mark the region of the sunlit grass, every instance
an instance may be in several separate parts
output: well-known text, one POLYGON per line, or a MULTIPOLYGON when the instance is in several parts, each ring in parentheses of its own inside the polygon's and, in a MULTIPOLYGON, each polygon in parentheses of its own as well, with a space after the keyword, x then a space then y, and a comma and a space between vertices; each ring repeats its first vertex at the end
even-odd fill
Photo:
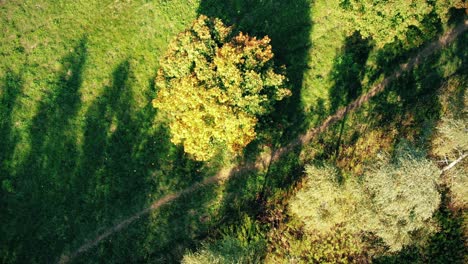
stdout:
MULTIPOLYGON (((337 83, 341 56, 355 56, 346 53, 346 30, 338 4, 327 1, 222 0, 88 1, 13 1, 0 1, 0 262, 54 262, 60 255, 72 252, 107 228, 148 206, 160 197, 188 187, 215 173, 223 164, 219 161, 203 164, 191 161, 183 151, 169 142, 169 132, 150 104, 156 93, 153 80, 158 66, 158 62, 171 38, 186 28, 200 12, 219 17, 227 24, 236 24, 238 29, 255 36, 271 36, 277 66, 286 65, 291 88, 297 97, 277 108, 278 124, 272 122, 272 130, 279 130, 279 134, 303 125, 302 113, 313 127, 329 114, 333 99, 331 91, 337 83), (288 119, 288 129, 281 127, 283 119, 288 119)), ((222 225, 235 224, 238 216, 246 212, 254 215, 261 209, 256 200, 263 195, 276 195, 278 188, 287 190, 302 174, 302 161, 293 151, 282 161, 264 171, 246 174, 227 182, 225 186, 201 189, 154 213, 102 243, 79 258, 76 262, 168 262, 180 260, 187 248, 193 248, 211 232, 222 225)), ((408 93, 412 88, 429 83, 423 77, 396 84, 386 93, 348 119, 342 141, 340 163, 351 166, 369 156, 369 149, 354 151, 356 142, 375 146, 375 154, 382 144, 381 136, 386 136, 385 144, 391 145, 394 135, 378 126, 397 128, 401 118, 416 116, 416 126, 409 120, 404 136, 418 132, 428 116, 414 114, 423 106, 430 110, 437 104, 428 97, 422 103, 414 104, 426 91, 408 93), (375 117, 375 136, 367 137, 369 116, 375 117)), ((359 66, 363 73, 361 93, 384 76, 379 63, 379 51, 371 46, 368 60, 359 66)), ((438 71, 442 78, 448 76, 467 64, 457 53, 462 49, 460 40, 458 49, 448 49, 441 53, 438 71)), ((337 125, 317 145, 317 154, 310 157, 327 159, 334 155, 337 125)), ((396 60, 387 64, 390 71, 398 64, 396 60)), ((428 85, 427 94, 436 91, 428 85)), ((420 75, 432 72, 428 67, 420 75)))

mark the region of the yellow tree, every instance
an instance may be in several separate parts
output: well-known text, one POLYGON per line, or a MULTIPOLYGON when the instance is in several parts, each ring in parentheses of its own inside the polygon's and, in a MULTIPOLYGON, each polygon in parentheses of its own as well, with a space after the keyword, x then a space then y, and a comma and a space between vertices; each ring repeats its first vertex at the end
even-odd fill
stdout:
POLYGON ((286 77, 274 71, 272 60, 273 56, 270 39, 266 37, 259 39, 240 33, 235 36, 231 28, 225 26, 220 19, 206 17, 201 15, 192 25, 189 29, 181 33, 171 42, 165 55, 160 63, 160 68, 157 74, 156 83, 158 90, 157 98, 153 100, 153 105, 166 115, 169 121, 171 133, 171 141, 176 144, 182 144, 185 151, 193 156, 198 161, 208 160, 222 149, 233 155, 237 154, 256 137, 255 127, 259 116, 267 114, 272 108, 274 102, 281 99, 290 94, 289 90, 283 87, 286 77))

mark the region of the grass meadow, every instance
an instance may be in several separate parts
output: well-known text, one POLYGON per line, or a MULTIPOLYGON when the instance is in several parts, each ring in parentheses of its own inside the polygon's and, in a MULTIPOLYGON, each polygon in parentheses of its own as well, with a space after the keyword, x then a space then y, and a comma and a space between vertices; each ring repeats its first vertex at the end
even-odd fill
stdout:
MULTIPOLYGON (((262 144, 268 144, 272 149, 286 144, 297 135, 318 124, 340 107, 345 106, 395 69, 399 63, 416 53, 420 47, 403 50, 396 46, 381 50, 356 35, 350 35, 341 23, 338 4, 323 0, 250 0, 178 0, 92 1, 0 0, 0 263, 55 263, 110 227, 148 206, 160 197, 181 190, 214 175, 224 164, 220 162, 203 163, 190 160, 181 147, 171 144, 167 125, 150 103, 158 91, 153 82, 159 61, 171 39, 186 28, 200 14, 217 17, 238 30, 260 37, 266 35, 271 38, 276 64, 286 66, 292 98, 278 104, 275 111, 262 127, 259 139, 247 147, 244 159, 253 159, 263 151, 262 144)), ((240 175, 223 184, 205 187, 143 217, 75 259, 73 263, 177 263, 188 250, 195 250, 202 240, 219 237, 219 229, 242 221, 245 215, 257 220, 270 204, 284 196, 302 175, 302 165, 311 159, 334 160, 351 173, 360 173, 360 164, 373 161, 370 155, 384 148, 389 150, 403 137, 426 144, 441 113, 437 95, 441 86, 450 78, 465 78, 467 73, 466 32, 458 41, 403 77, 361 110, 347 117, 309 146, 303 146, 264 171, 255 171, 240 175)), ((446 25, 439 25, 436 33, 441 33, 446 25)))

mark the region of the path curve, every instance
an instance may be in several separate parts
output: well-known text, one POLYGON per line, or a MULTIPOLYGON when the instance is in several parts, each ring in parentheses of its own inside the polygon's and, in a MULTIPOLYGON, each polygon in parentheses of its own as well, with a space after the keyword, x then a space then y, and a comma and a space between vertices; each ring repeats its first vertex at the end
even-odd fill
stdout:
POLYGON ((204 180, 176 193, 166 195, 152 203, 150 207, 144 209, 108 229, 98 236, 82 245, 75 251, 68 255, 62 255, 58 263, 63 264, 67 263, 96 246, 102 241, 123 229, 141 217, 153 211, 158 209, 162 206, 168 204, 182 196, 193 192, 205 186, 222 182, 229 178, 231 175, 235 175, 243 172, 261 168, 265 164, 269 164, 278 160, 285 154, 289 152, 298 146, 308 144, 315 136, 324 131, 331 125, 342 119, 346 114, 354 111, 386 88, 388 84, 398 78, 404 73, 412 69, 423 61, 426 57, 439 50, 451 43, 462 33, 468 29, 468 19, 464 22, 448 31, 438 39, 429 44, 415 56, 410 59, 407 63, 401 64, 398 70, 391 75, 385 78, 379 83, 373 86, 369 91, 352 102, 347 106, 338 110, 336 113, 330 116, 319 126, 299 136, 289 144, 277 150, 271 155, 266 155, 262 157, 254 163, 250 163, 234 167, 223 169, 215 175, 204 180))

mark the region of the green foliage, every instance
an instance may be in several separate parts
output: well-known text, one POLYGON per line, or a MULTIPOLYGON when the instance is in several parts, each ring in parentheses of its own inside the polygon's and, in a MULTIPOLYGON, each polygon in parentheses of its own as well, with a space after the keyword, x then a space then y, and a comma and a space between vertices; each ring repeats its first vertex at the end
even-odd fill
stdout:
POLYGON ((232 264, 237 263, 259 263, 263 257, 263 253, 265 249, 265 242, 257 223, 246 216, 239 224, 240 225, 232 226, 224 231, 223 238, 212 243, 206 243, 202 245, 201 249, 194 253, 190 253, 185 254, 182 260, 182 263, 187 264, 194 264, 217 263, 221 264, 226 263, 232 264))
POLYGON ((468 151, 468 136, 466 132, 468 128, 468 94, 466 91, 466 85, 468 84, 468 80, 466 76, 455 75, 455 76, 450 77, 442 87, 439 97, 442 108, 442 117, 439 121, 436 128, 438 132, 433 136, 432 147, 432 153, 441 158, 456 159, 462 153, 468 151))
POLYGON ((261 252, 264 249, 253 243, 247 246, 243 246, 239 240, 231 237, 224 237, 223 239, 219 240, 212 244, 206 244, 198 251, 194 253, 188 253, 183 257, 182 262, 184 264, 204 264, 209 263, 220 264, 229 263, 227 264, 240 263, 260 263, 261 256, 261 252))
POLYGON ((200 250, 195 253, 189 253, 185 255, 182 260, 182 263, 187 264, 198 264, 213 263, 217 264, 228 263, 241 263, 243 258, 244 252, 238 241, 234 239, 230 238, 226 238, 216 242, 216 244, 204 245, 203 249, 200 250))
POLYGON ((274 102, 288 95, 291 91, 281 88, 286 77, 273 71, 273 55, 268 36, 258 40, 242 33, 233 37, 232 29, 223 25, 220 19, 211 19, 205 16, 200 16, 193 24, 191 28, 180 34, 171 42, 165 56, 161 61, 161 67, 158 72, 156 83, 159 89, 157 99, 153 100, 153 105, 165 113, 169 118, 172 137, 171 141, 176 144, 183 144, 185 151, 193 156, 197 160, 207 160, 211 158, 221 149, 226 149, 229 154, 237 154, 250 142, 255 138, 255 126, 258 120, 256 116, 265 115, 270 111, 274 102))
MULTIPOLYGON (((433 153, 438 156, 441 162, 445 161, 444 165, 448 165, 448 163, 457 159, 461 155, 468 152, 468 136, 467 132, 468 128, 467 116, 465 112, 460 119, 446 117, 442 118, 437 127, 437 133, 432 141, 433 153)), ((468 182, 468 166, 466 161, 455 165, 457 166, 444 173, 444 180, 447 187, 449 187, 452 198, 452 204, 458 208, 468 208, 468 182)))
POLYGON ((450 12, 451 8, 459 9, 468 8, 468 2, 465 0, 435 0, 435 9, 442 22, 445 23, 449 20, 450 12))
POLYGON ((399 251, 403 246, 418 243, 423 243, 435 229, 432 220, 432 215, 438 208, 440 201, 440 195, 437 189, 437 183, 440 172, 432 162, 418 157, 408 152, 403 152, 394 163, 383 163, 365 175, 362 184, 352 179, 346 179, 340 184, 337 179, 338 175, 337 170, 329 166, 319 168, 310 166, 306 168, 307 177, 305 186, 290 202, 290 210, 303 221, 308 231, 317 230, 321 232, 329 232, 334 226, 343 225, 345 229, 352 233, 366 232, 377 236, 388 246, 390 251, 399 251))
POLYGON ((359 237, 339 228, 333 228, 330 232, 323 234, 317 233, 304 235, 302 240, 291 240, 290 247, 290 258, 293 259, 299 257, 301 263, 361 263, 363 251, 362 243, 359 237))
POLYGON ((267 255, 265 263, 331 263, 366 263, 367 258, 365 253, 365 249, 364 245, 359 237, 350 233, 341 227, 336 227, 325 233, 301 231, 300 227, 288 227, 277 231, 271 242, 274 249, 272 253, 267 255))
POLYGON ((374 40, 377 47, 381 48, 386 45, 398 41, 404 46, 408 47, 419 46, 425 40, 434 36, 437 31, 436 26, 438 22, 447 23, 450 17, 450 11, 452 8, 459 9, 467 7, 465 0, 398 0, 394 1, 380 0, 340 0, 340 4, 345 22, 345 28, 347 28, 348 34, 359 31, 362 37, 366 38, 370 37, 374 40))
POLYGON ((359 31, 364 38, 370 37, 375 40, 377 46, 380 47, 398 40, 406 41, 406 35, 411 28, 418 28, 423 29, 422 24, 423 18, 432 11, 432 6, 425 1, 413 0, 398 0, 394 1, 378 0, 341 0, 341 5, 344 10, 345 20, 350 29, 359 31))
MULTIPOLYGON (((424 258, 430 260, 431 263, 467 263, 468 257, 468 249, 466 246, 466 242, 468 227, 468 216, 466 211, 453 211, 446 206, 451 202, 447 201, 444 201, 444 205, 435 216, 436 219, 440 228, 438 232, 431 236, 428 246, 423 249, 421 253, 424 258)), ((443 197, 445 198, 450 199, 449 197, 443 197)))
MULTIPOLYGON (((291 230, 280 232, 279 236, 285 236, 283 241, 288 246, 282 245, 277 246, 278 251, 271 258, 271 264, 285 259, 289 262, 306 263, 362 263, 366 258, 364 253, 365 247, 359 234, 361 230, 357 223, 370 216, 369 209, 364 206, 368 201, 358 182, 351 179, 344 179, 336 168, 329 165, 321 167, 307 165, 305 171, 307 175, 303 187, 290 201, 290 208, 293 218, 297 217, 304 225, 302 233, 296 226, 291 230), (288 249, 282 252, 281 247, 288 249)), ((281 242, 283 238, 276 240, 281 242)))
MULTIPOLYGON (((347 55, 344 42, 346 29, 337 1, 290 0, 286 1, 260 0, 192 0, 120 1, 106 0, 60 1, 40 0, 0 1, 0 263, 54 263, 62 256, 69 254, 103 231, 141 210, 165 195, 185 189, 217 171, 219 163, 206 166, 190 160, 167 139, 171 136, 148 102, 155 97, 154 76, 170 39, 183 30, 201 13, 217 17, 252 36, 271 36, 276 61, 286 65, 294 94, 302 99, 283 105, 276 113, 293 121, 296 130, 306 129, 309 124, 298 114, 303 109, 317 123, 328 115, 329 90, 343 71, 332 70, 335 59, 347 55)), ((256 171, 229 181, 221 188, 206 186, 142 217, 75 259, 74 263, 178 263, 188 248, 193 248, 198 239, 224 228, 228 219, 247 210, 260 212, 261 208, 255 200, 264 180, 263 172, 256 171), (227 215, 225 207, 231 207, 227 215)), ((409 117, 418 116, 427 119, 427 109, 434 107, 425 100, 412 104, 425 96, 435 98, 425 87, 428 82, 397 83, 392 90, 395 101, 376 100, 380 106, 366 109, 378 113, 367 117, 371 120, 394 120, 371 137, 376 147, 370 152, 364 145, 360 152, 372 157, 382 147, 387 150, 389 130, 395 136, 418 130, 419 122, 412 122, 409 117), (409 100, 403 91, 416 91, 414 100, 409 100), (413 111, 407 111, 404 105, 413 105, 413 111)), ((349 234, 337 239, 341 231, 332 228, 330 232, 321 235, 309 233, 310 238, 295 230, 278 236, 291 245, 291 256, 305 256, 307 260, 336 261, 352 251, 356 236, 349 234), (292 238, 301 241, 313 249, 309 252, 292 238), (310 256, 313 251, 323 256, 310 256)), ((255 254, 254 262, 264 255, 263 241, 257 240, 266 231, 251 227, 238 229, 222 240, 228 256, 241 252, 236 259, 255 254), (259 241, 254 250, 244 248, 253 241, 259 241)), ((377 57, 378 49, 373 49, 363 68, 363 91, 380 77, 381 69, 392 70, 397 64, 394 59, 407 56, 398 46, 377 57)), ((300 162, 281 162, 270 166, 265 194, 274 194, 280 185, 285 192, 291 190, 290 184, 301 175, 300 162)), ((446 260, 457 263, 450 249, 463 247, 463 236, 451 236, 460 225, 448 224, 437 235, 432 253, 436 262, 446 260)), ((433 68, 419 72, 419 78, 442 71, 445 77, 466 66, 465 33, 457 44, 444 52, 445 69, 433 68)), ((321 146, 332 142, 334 138, 321 137, 317 147, 318 156, 326 158, 330 150, 321 146)), ((459 1, 428 1, 445 12, 444 5, 459 1)), ((361 125, 361 119, 351 115, 347 120, 354 120, 348 127, 361 125)), ((341 68, 345 69, 354 62, 347 59, 341 68)), ((243 225, 241 221, 229 221, 230 226, 243 225)), ((215 256, 224 250, 215 248, 212 252, 215 256)), ((287 143, 285 137, 272 145, 287 143)), ((349 146, 349 156, 358 154, 349 146)), ((361 133, 367 138, 367 129, 362 128, 361 133)), ((458 190, 466 185, 460 181, 458 190)), ((352 44, 350 51, 359 48, 352 44)), ((290 157, 298 158, 295 152, 290 157)))
POLYGON ((449 208, 450 204, 450 198, 446 195, 445 190, 442 194, 444 200, 439 211, 435 214, 434 219, 439 226, 439 230, 430 237, 427 244, 422 247, 410 246, 412 247, 406 247, 401 251, 396 254, 391 254, 378 257, 373 259, 373 263, 391 264, 408 263, 452 263, 461 264, 467 262, 466 234, 467 230, 467 217, 466 212, 460 211, 454 211, 449 208))
POLYGON ((445 181, 446 185, 450 190, 452 207, 465 209, 468 208, 468 165, 466 161, 463 163, 457 164, 457 166, 451 169, 445 173, 445 181))

